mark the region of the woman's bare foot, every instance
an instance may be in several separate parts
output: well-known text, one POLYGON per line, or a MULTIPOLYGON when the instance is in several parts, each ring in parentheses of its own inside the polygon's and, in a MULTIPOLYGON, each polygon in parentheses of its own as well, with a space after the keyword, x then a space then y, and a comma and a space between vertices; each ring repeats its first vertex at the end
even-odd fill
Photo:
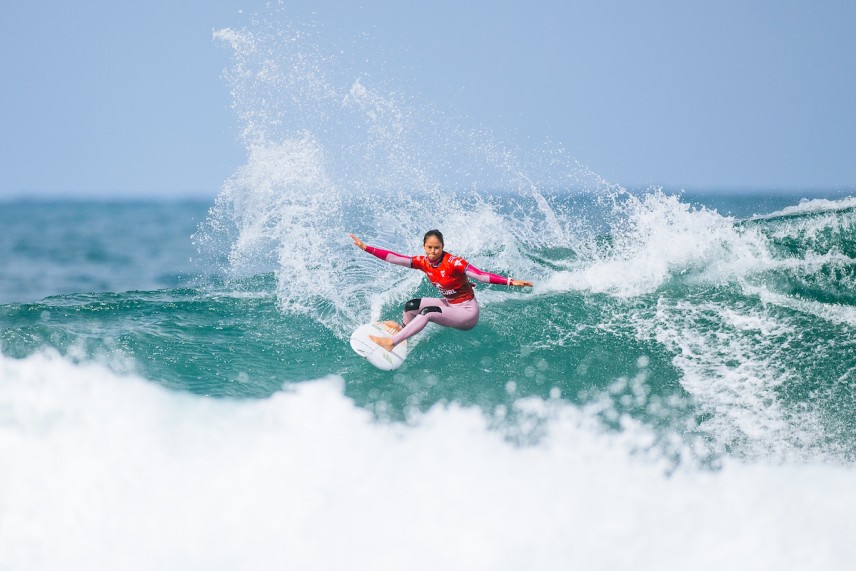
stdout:
POLYGON ((393 321, 383 321, 384 325, 389 329, 396 333, 402 330, 402 326, 397 323, 393 321))
POLYGON ((373 341, 388 351, 392 351, 393 347, 393 340, 389 337, 385 337, 369 336, 369 339, 373 341))

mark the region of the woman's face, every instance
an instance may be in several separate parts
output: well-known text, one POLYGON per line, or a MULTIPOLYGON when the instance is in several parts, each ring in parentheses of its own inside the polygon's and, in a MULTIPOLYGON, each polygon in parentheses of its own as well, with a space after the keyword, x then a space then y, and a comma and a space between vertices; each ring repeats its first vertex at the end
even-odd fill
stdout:
POLYGON ((444 244, 435 236, 429 236, 427 240, 424 243, 425 254, 432 263, 437 263, 442 257, 444 244))

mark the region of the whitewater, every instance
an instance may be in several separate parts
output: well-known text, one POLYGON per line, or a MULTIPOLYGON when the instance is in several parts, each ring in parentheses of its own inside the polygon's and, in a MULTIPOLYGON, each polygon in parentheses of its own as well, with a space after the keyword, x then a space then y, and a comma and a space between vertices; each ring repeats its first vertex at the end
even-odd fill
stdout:
POLYGON ((519 402, 519 406, 550 419, 538 446, 521 446, 505 441, 476 410, 455 405, 437 406, 403 424, 380 423, 343 394, 342 379, 333 377, 303 383, 259 401, 216 400, 168 391, 144 379, 116 375, 97 365, 73 365, 56 357, 41 356, 19 361, 3 358, 3 486, 1 550, 7 568, 34 569, 65 568, 280 568, 415 569, 704 568, 770 569, 843 568, 853 561, 851 517, 854 501, 851 467, 728 462, 717 472, 681 470, 666 477, 660 464, 629 453, 649 436, 641 427, 627 427, 622 434, 604 434, 571 405, 539 400, 519 402))

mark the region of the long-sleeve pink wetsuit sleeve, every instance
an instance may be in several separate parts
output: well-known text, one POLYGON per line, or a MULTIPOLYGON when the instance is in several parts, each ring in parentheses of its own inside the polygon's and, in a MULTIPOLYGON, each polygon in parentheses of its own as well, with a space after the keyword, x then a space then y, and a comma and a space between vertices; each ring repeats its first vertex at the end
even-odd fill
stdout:
POLYGON ((470 264, 466 267, 466 275, 472 279, 484 283, 500 285, 511 285, 511 277, 505 277, 495 274, 483 271, 470 264))
POLYGON ((411 267, 411 257, 402 255, 400 254, 372 246, 366 246, 365 251, 384 261, 409 268, 411 267))

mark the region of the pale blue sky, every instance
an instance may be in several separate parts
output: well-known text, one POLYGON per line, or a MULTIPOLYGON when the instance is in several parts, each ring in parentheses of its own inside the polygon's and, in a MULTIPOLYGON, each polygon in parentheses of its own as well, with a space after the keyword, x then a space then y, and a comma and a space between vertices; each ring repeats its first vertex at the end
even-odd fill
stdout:
MULTIPOLYGON (((626 186, 662 185, 695 189, 780 189, 856 187, 856 3, 843 1, 628 1, 432 2, 368 1, 347 3, 289 2, 277 18, 316 23, 317 34, 334 42, 362 41, 383 51, 384 71, 428 105, 455 110, 475 127, 486 127, 514 146, 540 145, 548 137, 603 177, 626 186)), ((188 0, 127 3, 103 0, 16 2, 3 8, 4 33, 0 38, 0 158, 0 198, 25 195, 166 196, 212 196, 246 158, 221 72, 229 63, 230 51, 212 39, 213 29, 246 26, 251 12, 265 12, 265 2, 188 0)))

